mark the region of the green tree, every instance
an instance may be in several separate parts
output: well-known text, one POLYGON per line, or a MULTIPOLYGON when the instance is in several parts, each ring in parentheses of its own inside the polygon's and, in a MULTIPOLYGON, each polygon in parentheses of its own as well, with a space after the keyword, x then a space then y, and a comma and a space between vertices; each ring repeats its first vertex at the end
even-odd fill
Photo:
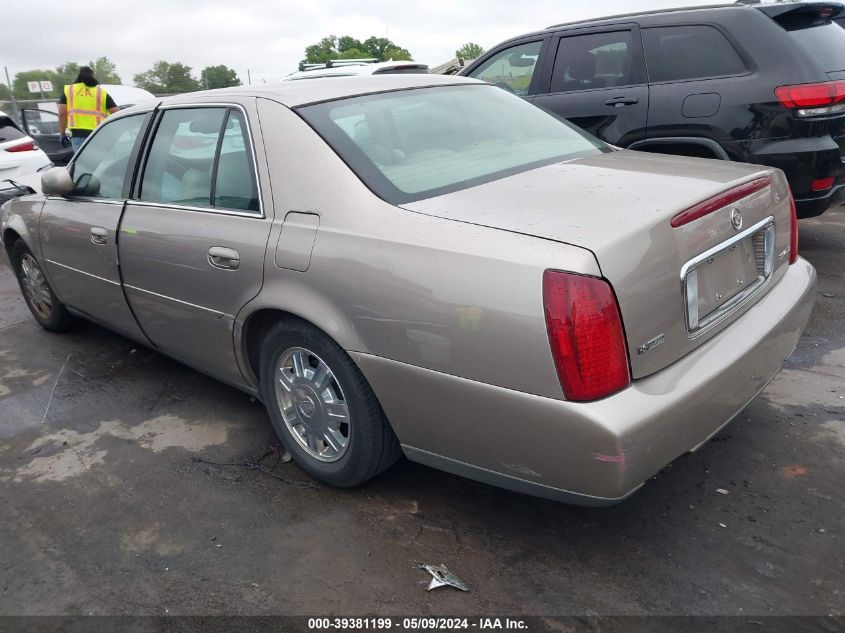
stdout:
POLYGON ((392 60, 395 61, 412 61, 412 57, 410 53, 407 49, 397 47, 393 47, 387 49, 384 54, 384 61, 392 60))
POLYGON ((106 57, 100 57, 93 61, 90 61, 88 65, 91 67, 94 72, 95 77, 102 83, 107 84, 121 84, 121 77, 117 74, 115 64, 106 57))
MULTIPOLYGON (((121 77, 116 73, 116 66, 106 57, 100 57, 93 61, 88 62, 87 66, 91 67, 97 80, 105 84, 121 84, 121 77)), ((61 90, 64 85, 73 83, 78 73, 80 66, 78 63, 69 61, 61 65, 56 68, 57 81, 61 90)))
POLYGON ((57 98, 62 90, 62 86, 58 85, 58 77, 55 71, 51 70, 42 70, 30 70, 17 73, 13 81, 13 91, 17 99, 39 99, 41 96, 41 92, 35 93, 30 93, 27 84, 31 81, 51 81, 53 84, 53 90, 49 92, 44 92, 44 98, 57 98))
POLYGON ((135 75, 133 79, 136 85, 155 94, 171 94, 195 91, 200 89, 199 82, 191 76, 191 67, 178 62, 172 63, 163 60, 155 63, 150 70, 135 75))
POLYGON ((8 88, 5 84, 0 84, 0 101, 5 102, 10 100, 10 94, 8 88))
MULTIPOLYGON (((365 47, 361 41, 350 36, 343 36, 338 38, 336 48, 339 53, 343 54, 350 50, 363 51, 365 47)), ((345 58, 349 58, 352 56, 350 55, 345 58)))
POLYGON ((56 68, 57 82, 59 88, 62 89, 66 85, 73 83, 77 75, 80 66, 74 62, 67 62, 61 65, 56 68))
POLYGON ((338 56, 339 52, 337 49, 338 39, 335 35, 331 35, 324 38, 316 44, 308 46, 305 48, 306 63, 324 63, 338 56))
POLYGON ((339 59, 363 59, 368 58, 368 54, 364 51, 360 49, 356 48, 350 48, 340 52, 339 52, 336 58, 339 59))
POLYGON ((234 69, 229 68, 223 65, 205 67, 201 72, 200 77, 200 84, 203 89, 210 89, 240 86, 241 82, 234 69))
POLYGON ((477 44, 470 42, 468 42, 456 50, 456 57, 462 59, 467 60, 474 59, 481 56, 485 52, 483 47, 477 44))
POLYGON ((397 48, 395 44, 388 39, 372 36, 363 42, 364 50, 372 57, 376 58, 380 61, 386 61, 385 53, 388 49, 397 48))
POLYGON ((305 48, 305 63, 324 63, 332 59, 374 58, 379 61, 396 60, 412 60, 411 53, 388 39, 372 36, 362 42, 350 36, 339 37, 331 35, 305 48))

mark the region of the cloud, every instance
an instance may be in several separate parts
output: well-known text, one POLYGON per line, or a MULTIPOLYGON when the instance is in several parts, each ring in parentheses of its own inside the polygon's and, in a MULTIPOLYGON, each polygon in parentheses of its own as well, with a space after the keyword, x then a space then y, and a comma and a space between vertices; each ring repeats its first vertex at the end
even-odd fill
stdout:
POLYGON ((337 0, 319 0, 310 3, 264 0, 204 0, 130 0, 114 5, 97 5, 77 23, 78 8, 63 0, 43 0, 39 3, 38 30, 45 37, 32 37, 31 28, 7 29, 3 36, 3 59, 11 74, 35 68, 53 68, 67 61, 85 62, 104 55, 114 61, 124 83, 131 83, 134 74, 148 70, 156 60, 179 61, 192 67, 196 75, 206 65, 224 64, 234 68, 245 83, 249 68, 254 83, 272 82, 295 70, 306 46, 328 35, 351 35, 360 39, 374 35, 388 38, 411 51, 415 59, 434 65, 450 59, 457 48, 471 40, 487 48, 513 36, 543 28, 551 24, 611 14, 683 5, 685 0, 606 0, 599 4, 585 0, 536 0, 529 5, 513 0, 489 0, 485 3, 441 0, 413 3, 397 3, 393 0, 359 0, 353 3, 337 0))

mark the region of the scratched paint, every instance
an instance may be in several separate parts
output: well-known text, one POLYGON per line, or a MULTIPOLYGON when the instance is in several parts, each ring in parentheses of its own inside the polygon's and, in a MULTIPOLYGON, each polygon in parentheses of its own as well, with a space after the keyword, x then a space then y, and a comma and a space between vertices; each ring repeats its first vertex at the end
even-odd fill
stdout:
POLYGON ((620 468, 624 468, 626 464, 626 458, 624 450, 622 453, 615 455, 610 455, 598 453, 592 453, 593 457, 596 461, 619 464, 620 468))

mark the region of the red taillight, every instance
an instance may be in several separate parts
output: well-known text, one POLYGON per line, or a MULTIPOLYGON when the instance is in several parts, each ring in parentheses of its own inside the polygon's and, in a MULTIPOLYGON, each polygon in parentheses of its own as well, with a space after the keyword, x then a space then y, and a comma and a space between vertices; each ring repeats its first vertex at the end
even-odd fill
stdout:
POLYGON ((29 140, 22 143, 5 148, 5 151, 10 152, 14 152, 33 151, 38 149, 38 145, 33 141, 29 140))
POLYGON ((845 102, 845 81, 829 81, 825 82, 782 86, 775 88, 776 97, 785 108, 798 108, 802 109, 825 108, 845 102))
POLYGON ((811 181, 811 187, 813 191, 823 191, 831 188, 835 181, 835 177, 830 177, 826 178, 815 179, 811 181))
POLYGON ((735 187, 712 198, 704 201, 676 215, 671 219, 670 223, 673 228, 677 228, 720 209, 764 188, 771 184, 771 178, 766 176, 735 187))
POLYGON ((604 280, 583 275, 547 270, 543 278, 544 308, 551 348, 560 382, 567 400, 586 401, 602 398, 626 387, 631 383, 626 344, 619 309, 611 286, 604 280))
POLYGON ((797 261, 798 253, 798 228, 796 207, 793 195, 791 189, 789 191, 789 196, 791 216, 790 223, 790 241, 789 264, 791 265, 797 261))

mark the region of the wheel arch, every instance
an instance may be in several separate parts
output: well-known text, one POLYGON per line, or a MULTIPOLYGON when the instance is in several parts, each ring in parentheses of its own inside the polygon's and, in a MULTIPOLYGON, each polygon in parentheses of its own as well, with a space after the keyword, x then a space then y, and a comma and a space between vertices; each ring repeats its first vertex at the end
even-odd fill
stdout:
POLYGON ((698 137, 660 137, 637 141, 628 146, 627 149, 650 152, 665 153, 676 155, 710 158, 729 161, 730 157, 724 148, 717 142, 711 139, 698 137))
POLYGON ((248 304, 239 314, 234 327, 235 347, 237 358, 245 377, 254 388, 260 392, 260 368, 261 344, 269 329, 281 320, 290 319, 301 321, 320 331, 345 351, 361 351, 362 345, 351 323, 334 308, 324 301, 307 303, 304 310, 292 310, 280 304, 248 304))
POLYGON ((3 233, 2 238, 2 242, 4 247, 9 254, 14 243, 22 238, 16 230, 12 228, 7 228, 3 233))
POLYGON ((11 255, 11 250, 13 245, 16 241, 21 240, 34 252, 30 236, 22 219, 18 216, 12 216, 7 222, 2 235, 2 239, 3 245, 8 254, 11 255))

